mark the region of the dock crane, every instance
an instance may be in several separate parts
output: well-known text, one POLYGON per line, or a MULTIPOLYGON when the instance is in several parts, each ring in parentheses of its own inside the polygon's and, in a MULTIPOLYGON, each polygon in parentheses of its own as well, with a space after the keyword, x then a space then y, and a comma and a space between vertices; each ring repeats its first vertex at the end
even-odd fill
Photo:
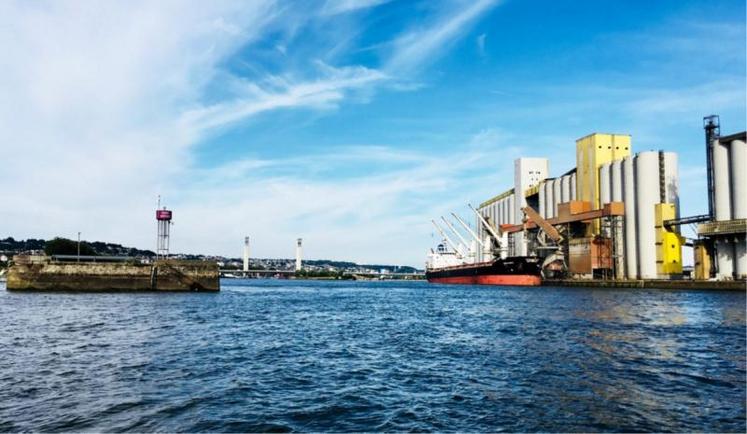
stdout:
POLYGON ((546 220, 536 211, 531 207, 527 206, 520 209, 525 215, 528 220, 534 222, 541 230, 545 234, 556 244, 556 249, 546 256, 542 265, 542 273, 545 274, 545 270, 552 264, 559 261, 562 265, 558 271, 565 271, 567 268, 565 257, 561 244, 564 238, 556 228, 546 220))
POLYGON ((505 257, 507 254, 507 244, 506 239, 501 232, 500 228, 496 228, 485 219, 478 211, 473 208, 471 204, 468 204, 468 207, 476 214, 478 218, 486 228, 494 240, 497 247, 497 249, 493 249, 492 244, 490 247, 490 253, 495 255, 493 250, 498 250, 499 254, 497 256, 501 257, 505 257))

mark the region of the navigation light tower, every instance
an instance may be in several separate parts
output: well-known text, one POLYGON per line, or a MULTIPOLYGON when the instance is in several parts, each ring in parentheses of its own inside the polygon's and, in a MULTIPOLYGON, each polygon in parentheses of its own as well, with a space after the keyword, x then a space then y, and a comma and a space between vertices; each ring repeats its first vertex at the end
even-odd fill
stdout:
MULTIPOLYGON (((162 209, 156 209, 156 215, 158 230, 156 256, 157 259, 166 259, 169 255, 169 246, 170 228, 172 217, 172 211, 166 209, 164 206, 162 209)), ((159 197, 158 204, 160 208, 160 195, 159 197)))
POLYGON ((299 271, 301 270, 302 262, 302 238, 298 238, 297 240, 296 253, 295 271, 299 271))
POLYGON ((250 251, 249 242, 249 238, 250 237, 246 236, 244 242, 243 263, 243 272, 247 272, 249 268, 249 259, 250 251))

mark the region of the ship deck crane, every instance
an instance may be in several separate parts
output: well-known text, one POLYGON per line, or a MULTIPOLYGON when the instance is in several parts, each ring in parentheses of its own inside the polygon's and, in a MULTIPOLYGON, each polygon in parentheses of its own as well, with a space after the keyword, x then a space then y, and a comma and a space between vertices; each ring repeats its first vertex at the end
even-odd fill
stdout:
POLYGON ((451 213, 452 215, 465 229, 477 242, 482 248, 484 244, 469 226, 458 216, 454 213, 451 213))
POLYGON ((492 226, 494 225, 489 224, 482 215, 469 204, 468 203, 469 208, 477 215, 480 220, 485 226, 488 231, 494 238, 500 247, 501 241, 501 235, 499 234, 500 230, 499 228, 497 233, 495 228, 492 226))
POLYGON ((435 221, 436 220, 431 220, 433 224, 444 239, 454 251, 457 256, 461 258, 463 255, 460 249, 453 242, 443 230, 435 221))
POLYGON ((460 233, 456 230, 454 226, 442 216, 442 219, 449 229, 457 236, 464 246, 469 246, 469 244, 460 233))

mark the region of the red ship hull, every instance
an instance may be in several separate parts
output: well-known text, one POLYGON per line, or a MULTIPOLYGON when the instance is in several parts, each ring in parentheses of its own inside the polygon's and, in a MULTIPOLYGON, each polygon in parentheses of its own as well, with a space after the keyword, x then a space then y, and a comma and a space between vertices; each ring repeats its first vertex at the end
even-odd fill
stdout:
POLYGON ((532 286, 537 286, 541 284, 541 263, 539 258, 533 257, 511 257, 503 259, 497 259, 493 261, 473 264, 466 264, 436 269, 426 269, 426 279, 432 283, 478 285, 532 286))
POLYGON ((477 285, 494 285, 517 286, 539 286, 541 283, 541 277, 534 275, 480 275, 476 276, 442 277, 427 278, 430 283, 454 284, 477 285))

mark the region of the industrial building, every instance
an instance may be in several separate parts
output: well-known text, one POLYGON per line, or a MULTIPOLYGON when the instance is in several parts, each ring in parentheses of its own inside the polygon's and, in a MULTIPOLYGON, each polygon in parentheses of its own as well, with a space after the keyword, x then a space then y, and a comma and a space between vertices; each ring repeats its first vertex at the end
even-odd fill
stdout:
MULTIPOLYGON (((747 151, 745 132, 720 137, 717 116, 709 116, 705 124, 709 182, 709 213, 702 216, 680 217, 678 162, 677 153, 661 151, 633 152, 631 135, 594 133, 576 140, 576 166, 555 178, 550 177, 550 161, 544 158, 520 158, 515 161, 513 186, 479 205, 476 211, 476 233, 469 245, 445 218, 444 222, 463 242, 454 244, 440 228, 445 244, 452 247, 451 257, 442 246, 439 260, 451 263, 480 263, 513 256, 543 257, 543 276, 560 278, 643 279, 683 279, 682 246, 693 246, 696 279, 734 280, 747 278, 747 248, 745 238, 747 226, 747 151), (681 225, 699 223, 696 239, 687 239, 680 234, 681 225)), ((472 231, 460 220, 465 230, 472 231)))

